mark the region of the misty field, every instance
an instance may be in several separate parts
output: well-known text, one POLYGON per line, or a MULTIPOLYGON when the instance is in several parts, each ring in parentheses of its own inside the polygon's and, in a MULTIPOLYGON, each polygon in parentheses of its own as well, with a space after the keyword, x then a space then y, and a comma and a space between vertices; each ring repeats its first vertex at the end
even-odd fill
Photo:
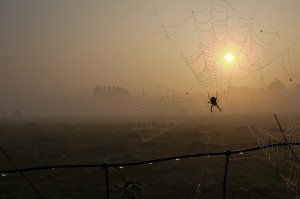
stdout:
MULTIPOLYGON (((9 121, 1 121, 0 130, 1 139, 0 144, 12 160, 21 168, 39 166, 66 164, 99 164, 104 162, 137 161, 185 154, 215 152, 222 152, 228 149, 234 150, 258 146, 256 142, 245 125, 241 120, 239 115, 211 115, 207 116, 195 116, 184 121, 174 129, 146 143, 142 143, 135 129, 135 118, 120 118, 60 119, 9 121)), ((119 198, 120 190, 115 186, 120 184, 119 173, 142 184, 145 199, 156 198, 193 199, 198 194, 198 198, 222 198, 222 191, 225 163, 225 156, 219 157, 206 157, 185 159, 178 161, 169 161, 147 165, 110 169, 109 173, 111 198, 119 198)), ((227 198, 293 198, 292 194, 288 192, 284 181, 262 151, 258 151, 237 155, 231 155, 229 163, 227 185, 227 198)), ((44 198, 105 198, 105 181, 104 170, 100 169, 56 169, 30 172, 24 173, 33 183, 44 198)), ((20 174, 11 174, 4 176, 0 176, 0 198, 37 198, 35 193, 20 174)), ((271 113, 270 115, 251 115, 246 117, 264 128, 279 128, 271 113)), ((2 153, 0 159, 0 169, 14 169, 2 153)), ((279 115, 283 126, 288 122, 288 117, 279 115)))

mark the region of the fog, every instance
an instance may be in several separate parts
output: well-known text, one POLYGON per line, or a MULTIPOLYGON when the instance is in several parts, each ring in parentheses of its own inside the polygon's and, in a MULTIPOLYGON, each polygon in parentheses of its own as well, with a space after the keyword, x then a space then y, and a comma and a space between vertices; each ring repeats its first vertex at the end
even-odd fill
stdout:
MULTIPOLYGON (((156 116, 170 114, 242 114, 254 113, 258 114, 263 113, 294 113, 300 111, 300 106, 297 104, 300 99, 300 83, 292 88, 286 88, 284 84, 278 79, 274 79, 272 83, 263 88, 236 87, 232 87, 227 95, 218 94, 219 104, 223 111, 221 113, 213 106, 213 113, 210 112, 210 107, 208 94, 203 92, 198 92, 191 96, 178 96, 172 98, 172 100, 161 100, 167 95, 166 93, 155 96, 147 96, 129 89, 118 86, 97 85, 90 91, 89 95, 81 96, 68 97, 60 99, 49 96, 45 96, 31 100, 19 99, 18 103, 3 103, 7 106, 1 106, 0 112, 2 118, 15 118, 46 117, 79 117, 118 116, 137 116, 136 112, 140 110, 140 114, 156 116)), ((209 96, 216 96, 212 92, 209 96)))
MULTIPOLYGON (((206 1, 175 1, 171 0, 157 1, 118 0, 108 1, 89 1, 85 3, 78 1, 53 1, 43 2, 32 0, 24 2, 13 1, 0 1, 0 113, 2 118, 23 117, 79 117, 121 115, 135 115, 136 111, 141 109, 150 110, 159 110, 162 115, 165 111, 159 97, 155 96, 153 87, 148 99, 153 98, 151 104, 145 105, 142 94, 143 80, 139 81, 139 87, 137 92, 136 84, 128 85, 126 81, 131 81, 130 77, 123 78, 125 62, 131 57, 132 61, 141 65, 140 69, 152 80, 173 90, 179 90, 180 102, 188 96, 189 103, 195 108, 197 114, 210 114, 207 93, 178 57, 178 50, 164 38, 148 37, 145 33, 149 28, 155 10, 166 24, 175 24, 185 18, 189 11, 202 8, 206 1), (144 49, 136 50, 139 43, 144 49), (105 88, 106 92, 100 92, 101 88, 105 88), (98 92, 95 91, 98 85, 98 92)), ((249 75, 243 79, 235 76, 232 80, 232 86, 226 97, 221 94, 219 104, 223 110, 222 114, 233 113, 262 112, 291 112, 299 109, 296 103, 299 98, 299 53, 300 45, 297 41, 290 50, 290 65, 288 69, 293 72, 293 83, 288 82, 285 72, 280 60, 260 71, 265 76, 265 85, 261 85, 249 75), (276 77, 280 82, 275 89, 271 85, 276 77)), ((297 39, 300 28, 298 12, 299 8, 299 2, 295 0, 287 2, 270 1, 233 1, 235 8, 245 14, 255 13, 260 20, 261 25, 268 30, 280 27, 292 29, 294 34, 287 34, 285 29, 281 30, 281 36, 294 35, 292 42, 297 39)), ((196 47, 194 34, 185 28, 178 40, 184 50, 192 51, 196 47)), ((161 93, 162 97, 168 94, 166 90, 161 93)), ((173 106, 171 102, 163 103, 173 106)), ((211 96, 216 91, 211 91, 211 96)), ((184 112, 188 111, 180 108, 184 112)))

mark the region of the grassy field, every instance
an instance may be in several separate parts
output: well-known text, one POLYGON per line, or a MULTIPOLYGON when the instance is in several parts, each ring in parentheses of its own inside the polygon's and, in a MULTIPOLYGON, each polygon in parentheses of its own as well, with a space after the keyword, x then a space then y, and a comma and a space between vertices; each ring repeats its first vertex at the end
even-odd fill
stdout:
MULTIPOLYGON (((133 161, 193 153, 220 152, 230 149, 232 150, 258 146, 255 140, 241 120, 239 115, 212 115, 208 116, 195 116, 186 120, 172 130, 147 143, 142 143, 135 130, 135 118, 101 118, 79 119, 30 119, 19 121, 0 121, 0 145, 20 168, 27 167, 63 164, 89 164, 106 162, 133 161)), ((119 173, 131 179, 137 180, 143 184, 144 198, 150 199, 154 198, 193 199, 198 186, 198 198, 222 198, 222 191, 225 162, 225 157, 203 157, 138 166, 112 169, 109 171, 111 194, 112 198, 118 198, 119 190, 114 186, 120 184, 120 178, 114 173, 119 173)), ((294 198, 287 190, 285 183, 262 151, 231 156, 229 164, 227 190, 227 198, 294 198)), ((37 171, 25 173, 28 178, 33 182, 44 198, 105 198, 105 182, 104 171, 100 169, 55 169, 57 170, 37 171)), ((0 198, 36 198, 37 196, 20 174, 10 174, 6 176, 0 176, 0 198)), ((248 115, 247 118, 266 128, 278 128, 273 116, 274 115, 248 115)), ((2 153, 0 159, 0 169, 6 169, 13 168, 2 153)), ((288 116, 280 117, 283 124, 287 124, 288 116)))

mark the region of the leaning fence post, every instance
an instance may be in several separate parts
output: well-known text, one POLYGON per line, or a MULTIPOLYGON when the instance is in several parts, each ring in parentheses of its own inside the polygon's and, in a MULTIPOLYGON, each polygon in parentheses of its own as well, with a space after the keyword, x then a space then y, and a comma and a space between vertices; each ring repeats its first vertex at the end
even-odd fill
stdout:
POLYGON ((225 156, 226 156, 225 170, 224 173, 223 189, 223 199, 226 199, 226 186, 227 174, 228 168, 229 158, 231 154, 231 150, 226 150, 225 156))
POLYGON ((108 169, 108 165, 109 164, 105 163, 104 162, 103 167, 105 171, 106 186, 106 193, 107 199, 110 199, 109 190, 109 184, 108 169))

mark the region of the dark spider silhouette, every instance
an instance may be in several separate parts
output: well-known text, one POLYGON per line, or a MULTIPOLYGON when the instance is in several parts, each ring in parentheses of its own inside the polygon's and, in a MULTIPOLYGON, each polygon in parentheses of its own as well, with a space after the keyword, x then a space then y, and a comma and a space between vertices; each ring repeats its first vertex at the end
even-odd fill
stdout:
POLYGON ((211 104, 211 113, 212 111, 213 106, 216 106, 221 113, 222 109, 219 107, 217 102, 218 102, 217 94, 218 94, 216 91, 216 97, 212 96, 212 97, 209 96, 209 92, 208 95, 208 97, 210 101, 207 103, 211 104))

